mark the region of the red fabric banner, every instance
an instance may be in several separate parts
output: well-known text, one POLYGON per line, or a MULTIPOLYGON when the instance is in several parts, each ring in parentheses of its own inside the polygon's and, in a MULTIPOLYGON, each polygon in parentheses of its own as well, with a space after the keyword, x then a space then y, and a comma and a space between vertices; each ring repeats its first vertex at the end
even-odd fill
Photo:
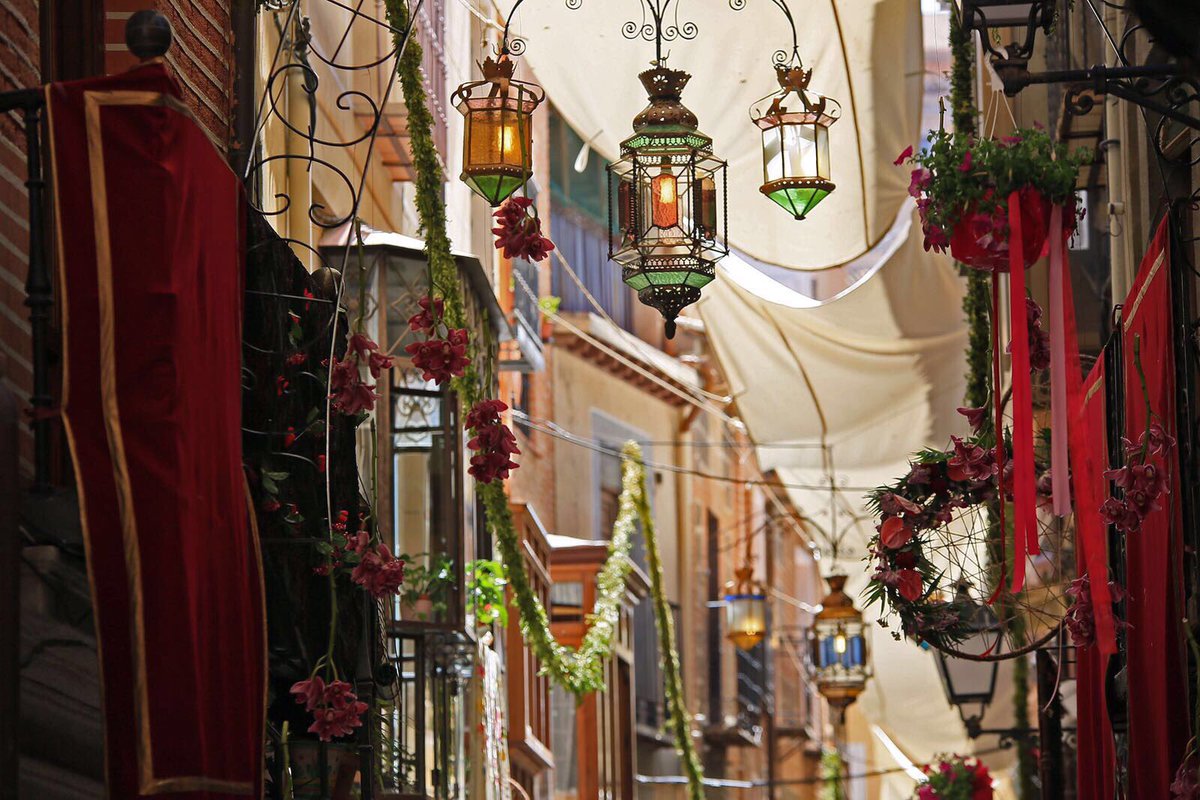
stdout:
POLYGON ((241 464, 240 381, 242 297, 242 199, 240 183, 182 105, 178 89, 159 63, 116 76, 47 86, 65 353, 62 406, 76 471, 101 657, 108 794, 115 800, 165 794, 202 798, 261 795, 266 665, 261 565, 241 464))
MULTIPOLYGON (((1131 758, 1129 767, 1131 798, 1169 798, 1169 786, 1188 739, 1188 710, 1185 665, 1180 621, 1184 613, 1180 597, 1182 552, 1179 534, 1182 524, 1178 500, 1179 468, 1175 450, 1164 457, 1152 456, 1152 460, 1170 472, 1171 495, 1162 502, 1162 508, 1145 516, 1141 529, 1126 536, 1128 611, 1129 628, 1127 635, 1131 758)), ((1147 426, 1147 405, 1134 357, 1139 350, 1150 409, 1173 436, 1175 432, 1175 376, 1173 352, 1168 221, 1164 220, 1144 257, 1122 312, 1126 437, 1136 443, 1147 426)))
POLYGON ((1096 365, 1082 386, 1071 424, 1070 452, 1075 494, 1078 572, 1089 576, 1096 619, 1097 644, 1077 649, 1077 797, 1081 800, 1111 800, 1115 795, 1115 760, 1112 734, 1105 696, 1105 677, 1110 655, 1116 652, 1111 603, 1107 585, 1108 577, 1106 530, 1097 511, 1108 491, 1108 482, 1103 473, 1107 467, 1106 438, 1105 369, 1102 359, 1096 365))
MULTIPOLYGON (((1039 552, 1036 506, 1033 441, 1032 391, 1029 366, 1030 353, 1026 305, 1025 266, 1022 254, 1023 235, 1019 193, 1014 191, 1009 197, 1008 203, 1010 234, 1010 316, 1012 332, 1012 379, 1013 499, 1014 573, 1011 591, 1015 596, 1024 587, 1027 556, 1039 552)), ((1002 474, 997 480, 1003 484, 1002 474)))

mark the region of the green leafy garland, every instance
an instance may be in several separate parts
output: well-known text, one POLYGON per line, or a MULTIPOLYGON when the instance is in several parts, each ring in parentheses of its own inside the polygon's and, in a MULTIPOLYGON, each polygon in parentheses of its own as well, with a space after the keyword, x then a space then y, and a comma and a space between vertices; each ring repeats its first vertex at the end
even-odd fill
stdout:
POLYGON ((690 800, 704 800, 702 768, 691 737, 691 719, 684 702, 679 657, 674 645, 675 639, 674 627, 663 585, 663 570, 656 532, 649 506, 645 485, 645 473, 642 467, 641 450, 635 442, 628 442, 623 451, 626 462, 636 464, 637 487, 634 498, 645 539, 659 643, 670 721, 675 742, 688 782, 690 800))
MULTIPOLYGON (((513 592, 523 639, 551 678, 577 696, 604 689, 604 662, 613 651, 627 577, 633 565, 629 557, 636 521, 641 520, 648 547, 657 565, 653 589, 674 736, 688 775, 690 800, 703 800, 702 774, 691 736, 690 721, 683 698, 678 658, 662 585, 661 564, 645 491, 645 479, 639 447, 631 443, 623 449, 622 489, 608 557, 597 578, 598 597, 583 641, 577 651, 561 644, 553 637, 547 612, 531 586, 503 484, 499 479, 479 485, 479 493, 513 592)), ((398 75, 408 114, 408 126, 415 170, 416 206, 424 239, 433 293, 444 300, 446 322, 453 328, 468 326, 455 262, 446 231, 446 212, 443 194, 444 176, 432 136, 433 123, 421 74, 422 48, 409 36, 398 65, 398 75)), ((484 398, 484 386, 473 364, 450 384, 467 409, 484 398)), ((401 32, 410 28, 410 11, 404 0, 384 0, 396 47, 401 46, 401 32)))

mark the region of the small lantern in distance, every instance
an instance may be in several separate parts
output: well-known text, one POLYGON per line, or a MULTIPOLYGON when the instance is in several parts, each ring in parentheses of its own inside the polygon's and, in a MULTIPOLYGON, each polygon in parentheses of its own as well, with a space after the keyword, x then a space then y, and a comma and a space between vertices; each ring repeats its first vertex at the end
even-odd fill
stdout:
POLYGON ((739 649, 750 651, 764 639, 766 632, 766 599, 764 587, 752 578, 753 568, 750 564, 735 570, 735 578, 726 584, 725 602, 727 629, 726 635, 739 649))
POLYGON ((809 212, 835 189, 831 176, 829 145, 829 128, 840 116, 840 106, 837 102, 808 91, 812 70, 804 68, 797 60, 790 64, 776 64, 776 71, 780 90, 759 100, 750 110, 751 119, 762 131, 764 182, 760 191, 799 220, 804 219, 809 212))
POLYGON ((811 660, 819 691, 844 719, 845 710, 864 690, 868 675, 866 646, 863 617, 844 590, 846 575, 835 575, 828 578, 831 592, 822 600, 822 610, 815 616, 811 643, 812 649, 811 660))
POLYGON ((480 66, 484 80, 464 83, 455 91, 452 100, 465 119, 464 146, 462 180, 493 207, 499 206, 528 180, 532 172, 532 113, 544 99, 544 92, 538 85, 513 79, 515 64, 505 52, 496 59, 486 58, 480 66))

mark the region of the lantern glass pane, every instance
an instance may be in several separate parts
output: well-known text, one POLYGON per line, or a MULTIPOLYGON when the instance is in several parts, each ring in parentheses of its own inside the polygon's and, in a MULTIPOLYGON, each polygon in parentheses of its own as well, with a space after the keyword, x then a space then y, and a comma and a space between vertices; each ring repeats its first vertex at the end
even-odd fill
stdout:
POLYGON ((530 168, 532 148, 531 125, 528 116, 514 109, 473 109, 468 116, 467 151, 465 157, 467 170, 491 167, 507 167, 528 172, 530 168))
POLYGON ((828 177, 828 130, 818 125, 783 123, 763 130, 764 177, 766 182, 787 178, 810 177, 828 177), (823 159, 820 153, 823 144, 823 159))
POLYGON ((725 599, 726 607, 727 636, 740 646, 748 649, 761 641, 766 632, 765 595, 727 595, 725 599))

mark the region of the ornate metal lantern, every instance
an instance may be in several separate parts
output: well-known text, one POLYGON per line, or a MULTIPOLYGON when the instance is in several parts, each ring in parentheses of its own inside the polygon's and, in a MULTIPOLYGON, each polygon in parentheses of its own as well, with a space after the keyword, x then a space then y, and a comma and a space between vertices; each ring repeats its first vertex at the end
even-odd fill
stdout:
POLYGON ((764 587, 752 578, 753 568, 750 564, 735 570, 735 579, 728 582, 725 587, 726 593, 724 597, 726 613, 727 638, 742 650, 750 650, 763 641, 766 634, 766 596, 764 587))
POLYGON ((831 705, 844 716, 845 710, 864 690, 869 673, 867 663, 867 647, 862 614, 855 608, 851 599, 844 591, 846 575, 834 575, 827 578, 831 591, 822 601, 822 610, 816 614, 811 639, 811 661, 819 691, 831 705))
POLYGON ((638 75, 651 101, 633 120, 634 134, 621 143, 621 158, 609 166, 609 257, 622 267, 623 281, 638 292, 640 302, 659 310, 665 319, 667 338, 673 338, 677 313, 700 298, 701 289, 715 278, 715 263, 727 254, 725 162, 712 154, 712 139, 699 131, 696 116, 682 104, 680 96, 691 75, 658 65, 638 75))
POLYGON ((969 733, 974 737, 985 711, 994 696, 999 662, 995 659, 981 660, 970 656, 998 655, 1004 639, 997 618, 990 606, 977 602, 970 597, 968 585, 964 582, 957 587, 954 603, 962 608, 969 624, 970 634, 955 646, 962 656, 938 650, 936 654, 938 668, 948 702, 957 707, 969 733), (977 706, 977 710, 969 709, 968 706, 977 706))
POLYGON ((750 110, 752 120, 762 131, 764 181, 760 191, 799 220, 803 218, 836 187, 831 180, 829 141, 829 127, 840 118, 840 106, 836 101, 808 91, 812 70, 804 68, 797 59, 790 64, 776 64, 776 71, 780 89, 757 102, 750 110))
POLYGON ((493 207, 498 206, 526 182, 532 172, 532 114, 544 98, 544 92, 538 85, 513 79, 515 63, 504 52, 497 59, 487 58, 481 65, 484 80, 465 83, 455 91, 452 100, 465 118, 465 126, 462 180, 493 207))

